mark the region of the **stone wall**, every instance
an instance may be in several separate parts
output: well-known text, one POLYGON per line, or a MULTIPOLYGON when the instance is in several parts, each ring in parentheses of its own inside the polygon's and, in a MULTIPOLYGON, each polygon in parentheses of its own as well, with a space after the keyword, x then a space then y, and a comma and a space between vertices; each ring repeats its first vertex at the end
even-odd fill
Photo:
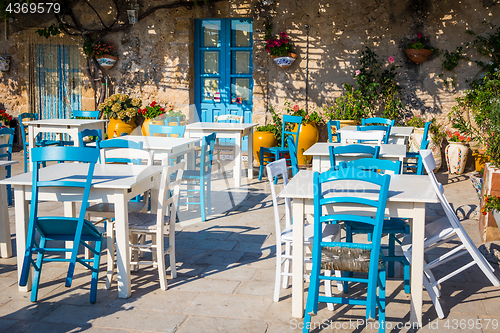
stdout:
MULTIPOLYGON (((367 45, 385 61, 390 56, 394 57, 399 68, 399 81, 403 89, 403 100, 411 113, 432 113, 444 122, 459 93, 467 88, 467 80, 477 76, 479 69, 473 61, 475 57, 460 63, 453 73, 443 72, 441 68, 442 57, 435 54, 421 65, 413 64, 403 52, 407 40, 421 31, 433 47, 442 50, 453 50, 474 38, 464 32, 469 29, 483 35, 492 30, 483 21, 500 24, 500 7, 497 1, 487 0, 441 1, 419 0, 400 1, 394 0, 351 0, 327 1, 283 0, 264 7, 260 1, 233 0, 195 8, 162 9, 123 31, 109 35, 106 39, 115 43, 120 58, 114 68, 106 71, 110 81, 110 92, 120 92, 140 96, 146 103, 154 100, 181 110, 192 117, 194 113, 194 20, 202 18, 254 17, 254 122, 263 124, 271 116, 267 111, 270 104, 282 112, 285 98, 309 110, 320 110, 323 104, 339 95, 345 82, 354 83, 354 73, 358 65, 358 51, 367 45), (288 32, 299 59, 287 70, 279 69, 265 51, 263 24, 268 19, 273 25, 273 33, 288 32), (455 77, 456 86, 445 86, 443 79, 455 77)), ((0 102, 10 113, 17 114, 27 109, 27 105, 24 41, 21 33, 8 33, 9 40, 4 40, 4 24, 0 28, 0 54, 12 54, 12 68, 10 72, 0 72, 0 102)), ((77 11, 87 25, 96 20, 90 11, 83 6, 77 11)), ((91 108, 93 94, 86 83, 84 108, 91 108)), ((151 6, 169 2, 165 1, 142 0, 141 13, 151 6)), ((95 1, 98 10, 105 10, 110 6, 104 1, 95 1)), ((50 25, 51 21, 47 20, 42 25, 50 25)))

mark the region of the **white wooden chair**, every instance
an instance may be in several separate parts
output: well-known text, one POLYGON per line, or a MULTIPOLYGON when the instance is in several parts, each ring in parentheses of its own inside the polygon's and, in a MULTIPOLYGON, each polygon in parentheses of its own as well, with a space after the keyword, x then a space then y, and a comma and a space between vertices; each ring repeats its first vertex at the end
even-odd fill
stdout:
MULTIPOLYGON (((129 140, 125 140, 116 138, 102 141, 98 143, 100 150, 100 164, 113 163, 144 164, 152 165, 154 160, 154 155, 153 151, 148 151, 142 150, 142 143, 137 143, 129 140)), ((98 203, 88 207, 86 213, 86 219, 90 221, 93 216, 101 219, 92 223, 95 225, 107 221, 106 225, 107 243, 107 253, 108 271, 113 268, 114 248, 113 219, 115 218, 114 203, 98 203)), ((138 202, 132 201, 128 202, 128 212, 144 212, 148 206, 149 191, 143 193, 143 200, 138 202)), ((110 282, 107 278, 106 286, 109 290, 110 282)), ((85 257, 88 258, 90 254, 86 249, 85 257)))
POLYGON ((341 130, 341 143, 345 144, 350 143, 376 144, 378 145, 382 144, 386 133, 385 131, 376 130, 372 131, 361 131, 341 130))
MULTIPOLYGON (((280 219, 280 214, 278 210, 278 201, 279 197, 276 193, 274 182, 275 177, 282 175, 284 187, 288 182, 287 167, 285 158, 265 165, 270 185, 275 217, 276 241, 276 270, 274 296, 274 302, 279 301, 279 294, 281 277, 283 277, 282 287, 286 289, 289 285, 288 278, 292 276, 290 269, 290 264, 292 257, 291 253, 293 244, 293 233, 291 219, 291 200, 288 198, 285 199, 285 228, 281 230, 280 219), (282 244, 285 243, 285 250, 283 254, 282 250, 282 244)), ((333 238, 336 241, 340 241, 340 229, 338 225, 334 224, 325 224, 323 231, 323 241, 332 241, 333 238)), ((306 224, 304 227, 304 246, 312 246, 314 229, 312 224, 306 224)), ((331 281, 325 280, 325 289, 327 296, 331 296, 331 281)), ((310 257, 303 259, 307 264, 312 262, 310 257)), ((342 291, 342 283, 338 282, 338 289, 342 291)), ((329 303, 328 308, 333 311, 333 304, 329 303)), ((340 277, 340 272, 337 272, 338 276, 340 277)))
MULTIPOLYGON (((217 137, 214 149, 215 149, 216 157, 213 162, 217 164, 217 172, 220 177, 221 165, 221 160, 220 158, 221 152, 225 153, 229 153, 234 157, 234 144, 220 144, 217 137)), ((215 123, 222 122, 243 123, 244 116, 242 116, 231 114, 226 114, 224 115, 215 116, 214 119, 215 123)))
MULTIPOLYGON (((423 164, 433 184, 434 189, 446 214, 446 216, 425 226, 425 234, 424 251, 428 251, 442 244, 454 239, 457 243, 456 237, 460 243, 451 249, 447 249, 446 253, 429 263, 424 262, 424 270, 423 283, 434 305, 439 318, 444 318, 444 314, 439 301, 440 294, 439 285, 443 282, 447 280, 472 266, 477 265, 494 286, 499 286, 500 282, 493 273, 494 269, 485 259, 462 226, 455 213, 444 195, 444 190, 442 185, 437 180, 433 172, 436 165, 431 150, 421 150, 420 152, 423 164), (467 253, 472 257, 472 261, 467 262, 462 257, 461 262, 462 266, 441 278, 436 280, 431 270, 451 260, 458 258, 467 253)), ((409 262, 411 262, 412 252, 412 235, 410 234, 403 238, 402 245, 403 252, 409 262)))
MULTIPOLYGON (((165 255, 169 254, 172 279, 177 277, 175 253, 175 225, 177 210, 178 199, 185 162, 183 161, 172 166, 164 166, 161 177, 158 199, 158 205, 156 213, 134 212, 129 214, 129 223, 130 241, 129 245, 131 253, 140 252, 148 252, 152 253, 152 261, 139 260, 139 256, 134 256, 131 261, 131 265, 141 265, 152 264, 157 266, 159 275, 160 287, 163 291, 167 289, 167 283, 165 261, 165 255), (139 243, 140 235, 143 238, 148 235, 152 235, 152 242, 148 244, 139 243), (164 242, 164 238, 167 234, 169 238, 169 246, 165 249, 164 242)), ((112 281, 114 270, 114 263, 112 269, 108 271, 107 280, 112 281)))

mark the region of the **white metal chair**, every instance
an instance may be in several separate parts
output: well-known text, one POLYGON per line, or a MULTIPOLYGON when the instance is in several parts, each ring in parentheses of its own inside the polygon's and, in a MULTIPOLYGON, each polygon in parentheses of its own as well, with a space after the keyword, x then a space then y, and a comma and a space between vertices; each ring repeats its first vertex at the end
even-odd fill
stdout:
MULTIPOLYGON (((442 185, 437 180, 433 172, 436 165, 431 150, 420 150, 422 162, 433 184, 434 189, 446 214, 446 216, 425 226, 425 234, 424 251, 428 251, 450 240, 458 238, 460 244, 451 249, 447 249, 446 253, 429 263, 424 262, 424 270, 423 283, 434 305, 439 318, 444 318, 444 314, 439 301, 440 294, 439 285, 443 282, 474 265, 477 265, 494 286, 499 286, 500 282, 493 273, 494 269, 485 259, 462 226, 455 213, 444 195, 444 190, 442 185), (449 261, 468 253, 472 257, 472 261, 465 263, 464 259, 461 261, 463 265, 459 268, 437 280, 430 270, 449 261)), ((412 235, 410 234, 403 238, 402 245, 403 252, 409 262, 411 262, 412 250, 412 235)))
MULTIPOLYGON (((218 175, 220 175, 221 167, 221 161, 220 156, 221 152, 228 153, 232 155, 234 160, 234 144, 230 143, 222 144, 219 141, 217 137, 214 149, 215 151, 216 157, 213 162, 217 164, 217 169, 218 175)), ((238 123, 243 123, 244 117, 242 116, 231 114, 226 114, 222 115, 214 116, 214 120, 217 124, 219 122, 238 123)))
MULTIPOLYGON (((293 234, 291 216, 291 200, 285 197, 285 227, 282 231, 280 223, 280 215, 278 209, 278 201, 279 197, 276 193, 274 182, 275 177, 282 175, 284 187, 288 182, 286 159, 281 159, 265 165, 270 185, 275 217, 276 241, 276 270, 274 296, 274 302, 279 301, 279 294, 281 278, 283 276, 282 288, 287 288, 289 284, 288 278, 292 276, 290 269, 290 264, 292 257, 291 253, 293 244, 293 234), (282 244, 285 243, 285 250, 283 254, 282 250, 282 244)), ((340 241, 340 229, 338 225, 334 224, 325 224, 323 230, 323 240, 326 241, 340 241)), ((304 246, 312 246, 313 240, 314 228, 313 224, 306 224, 304 227, 304 246)), ((328 279, 325 283, 325 289, 328 296, 331 296, 331 283, 328 279)), ((303 259, 305 262, 312 263, 311 257, 303 259)), ((333 304, 328 303, 328 308, 333 311, 333 304)), ((338 286, 339 290, 342 290, 342 285, 339 281, 338 286)), ((340 278, 340 271, 338 275, 340 278)))
POLYGON ((345 144, 350 143, 377 144, 378 145, 382 144, 386 133, 385 131, 376 130, 372 131, 360 131, 343 130, 341 133, 341 143, 345 144))
MULTIPOLYGON (((138 256, 134 256, 131 261, 131 265, 141 265, 152 264, 157 266, 159 275, 160 287, 163 291, 167 289, 167 283, 165 261, 165 255, 169 254, 172 279, 177 277, 175 253, 175 223, 177 215, 177 201, 179 194, 185 162, 183 161, 172 166, 164 166, 161 177, 158 199, 158 205, 156 213, 134 212, 129 214, 129 223, 130 241, 129 245, 131 253, 140 252, 148 252, 152 253, 152 261, 139 260, 138 256), (151 244, 143 244, 138 242, 140 235, 144 237, 151 234, 152 238, 151 244), (169 238, 169 245, 166 249, 164 243, 164 238, 167 234, 169 238)), ((108 271, 107 281, 112 281, 114 270, 114 263, 112 269, 108 271)), ((108 242, 113 240, 110 235, 108 232, 108 242)))

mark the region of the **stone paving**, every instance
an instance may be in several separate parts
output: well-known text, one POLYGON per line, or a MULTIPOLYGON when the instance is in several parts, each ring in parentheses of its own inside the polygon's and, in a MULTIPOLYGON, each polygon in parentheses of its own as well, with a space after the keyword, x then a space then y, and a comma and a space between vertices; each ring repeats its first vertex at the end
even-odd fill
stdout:
MULTIPOLYGON (((63 287, 67 265, 54 263, 44 266, 37 304, 29 302, 29 293, 18 292, 16 282, 16 258, 0 259, 0 332, 180 332, 298 332, 301 321, 291 317, 291 289, 281 289, 279 302, 272 302, 275 273, 275 243, 274 218, 268 182, 254 180, 238 189, 231 188, 232 180, 221 178, 214 181, 214 214, 203 224, 192 211, 180 210, 176 237, 178 278, 169 280, 168 291, 159 290, 156 267, 145 266, 132 273, 132 296, 128 299, 118 299, 116 281, 110 290, 105 290, 105 255, 102 263, 96 305, 89 304, 90 273, 78 266, 72 288, 63 287)), ((492 286, 477 268, 473 267, 443 284, 441 301, 447 318, 439 320, 426 292, 424 290, 424 331, 498 332, 500 323, 500 289, 492 286)), ((447 198, 459 212, 459 216, 472 239, 480 245, 477 216, 479 201, 466 175, 456 176, 441 172, 438 177, 445 186, 447 198)), ((371 322, 366 326, 355 327, 364 319, 364 307, 338 306, 333 313, 320 305, 320 311, 313 321, 323 326, 314 332, 375 332, 375 323, 371 322)), ((407 332, 404 326, 409 320, 409 296, 403 293, 401 279, 395 278, 388 281, 387 319, 392 327, 386 332, 407 332), (395 327, 400 322, 403 328, 395 327)), ((427 217, 430 221, 444 214, 439 204, 428 206, 427 217)), ((62 203, 45 203, 43 211, 62 213, 62 203)), ((13 154, 21 163, 14 168, 13 174, 22 173, 22 152, 13 154)), ((11 228, 15 245, 14 208, 9 206, 11 228)), ((350 292, 361 294, 365 291, 355 285, 350 292)), ((453 262, 436 271, 444 274, 453 262)), ((429 256, 448 249, 445 245, 429 256)), ((496 275, 500 277, 499 269, 496 265, 496 275)))

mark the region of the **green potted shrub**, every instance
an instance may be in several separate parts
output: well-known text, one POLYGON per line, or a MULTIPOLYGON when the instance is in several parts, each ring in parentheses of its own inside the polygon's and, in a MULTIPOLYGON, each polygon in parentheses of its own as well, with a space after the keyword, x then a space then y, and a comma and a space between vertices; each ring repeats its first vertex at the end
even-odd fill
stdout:
POLYGON ((330 120, 339 120, 341 127, 348 125, 356 125, 360 123, 361 119, 369 116, 369 106, 365 98, 363 98, 362 92, 346 82, 343 87, 344 89, 342 95, 327 103, 323 107, 323 114, 330 120))

